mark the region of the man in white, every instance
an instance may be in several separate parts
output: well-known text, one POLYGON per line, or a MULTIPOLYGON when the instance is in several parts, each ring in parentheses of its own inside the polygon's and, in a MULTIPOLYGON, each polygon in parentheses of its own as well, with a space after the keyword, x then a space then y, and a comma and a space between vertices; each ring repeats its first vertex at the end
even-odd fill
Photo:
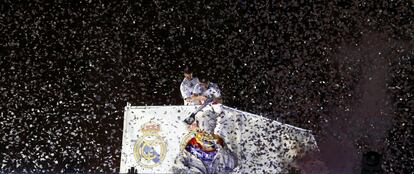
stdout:
POLYGON ((213 99, 213 103, 222 103, 221 92, 217 84, 211 82, 205 78, 203 77, 201 77, 198 84, 196 85, 195 86, 192 92, 192 101, 198 104, 202 104, 207 98, 211 98, 213 99))
POLYGON ((189 68, 185 68, 184 73, 184 78, 180 86, 180 90, 182 97, 184 101, 184 105, 190 105, 194 104, 192 101, 192 93, 194 89, 195 85, 199 83, 199 79, 197 77, 193 77, 193 72, 189 68))

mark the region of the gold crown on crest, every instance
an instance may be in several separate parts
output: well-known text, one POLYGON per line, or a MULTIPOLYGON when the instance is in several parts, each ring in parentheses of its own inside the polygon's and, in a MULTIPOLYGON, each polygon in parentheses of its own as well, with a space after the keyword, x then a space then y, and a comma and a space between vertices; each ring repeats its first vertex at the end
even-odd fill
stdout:
POLYGON ((146 133, 153 133, 160 132, 160 125, 158 124, 152 123, 149 123, 145 124, 145 125, 141 127, 141 132, 146 133))

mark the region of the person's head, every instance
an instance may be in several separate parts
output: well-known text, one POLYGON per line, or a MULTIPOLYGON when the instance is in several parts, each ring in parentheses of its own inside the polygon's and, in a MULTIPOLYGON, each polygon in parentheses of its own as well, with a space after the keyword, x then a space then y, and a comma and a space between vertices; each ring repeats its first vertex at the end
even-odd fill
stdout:
POLYGON ((191 69, 187 67, 186 67, 183 72, 184 74, 185 79, 190 80, 193 78, 193 73, 191 69))
POLYGON ((205 86, 203 87, 207 87, 209 82, 209 81, 206 74, 204 73, 202 73, 198 75, 198 77, 200 85, 205 86))

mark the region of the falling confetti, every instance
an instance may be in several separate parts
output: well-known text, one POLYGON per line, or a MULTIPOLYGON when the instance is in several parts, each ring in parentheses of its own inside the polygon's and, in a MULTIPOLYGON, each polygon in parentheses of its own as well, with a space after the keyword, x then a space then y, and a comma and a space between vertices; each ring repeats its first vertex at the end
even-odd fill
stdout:
MULTIPOLYGON (((361 154, 371 149, 381 153, 384 173, 412 173, 414 169, 413 121, 414 35, 413 26, 414 6, 411 0, 391 1, 351 1, 335 0, 328 3, 324 2, 292 1, 286 2, 260 1, 137 1, 107 2, 92 1, 47 3, 43 2, 17 3, 7 0, 0 4, 0 133, 0 173, 113 173, 119 171, 121 152, 124 108, 129 101, 133 106, 172 105, 183 104, 179 92, 179 85, 183 77, 181 71, 186 64, 205 71, 222 90, 224 103, 229 106, 260 115, 288 124, 312 130, 321 149, 317 164, 327 171, 335 173, 337 169, 359 173, 361 154), (357 162, 338 164, 334 159, 340 159, 357 162)), ((300 166, 299 170, 307 170, 312 167, 300 166)), ((262 165, 278 165, 270 162, 262 165)))

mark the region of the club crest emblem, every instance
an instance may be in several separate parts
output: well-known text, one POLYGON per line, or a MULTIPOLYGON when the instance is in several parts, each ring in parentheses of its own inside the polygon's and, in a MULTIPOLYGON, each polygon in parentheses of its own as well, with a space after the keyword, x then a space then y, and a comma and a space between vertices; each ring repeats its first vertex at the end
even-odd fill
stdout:
POLYGON ((134 155, 135 159, 138 163, 140 165, 145 168, 152 168, 160 165, 165 158, 166 150, 166 144, 163 138, 158 134, 160 131, 160 125, 150 122, 143 125, 140 130, 141 134, 136 142, 134 146, 134 155))

